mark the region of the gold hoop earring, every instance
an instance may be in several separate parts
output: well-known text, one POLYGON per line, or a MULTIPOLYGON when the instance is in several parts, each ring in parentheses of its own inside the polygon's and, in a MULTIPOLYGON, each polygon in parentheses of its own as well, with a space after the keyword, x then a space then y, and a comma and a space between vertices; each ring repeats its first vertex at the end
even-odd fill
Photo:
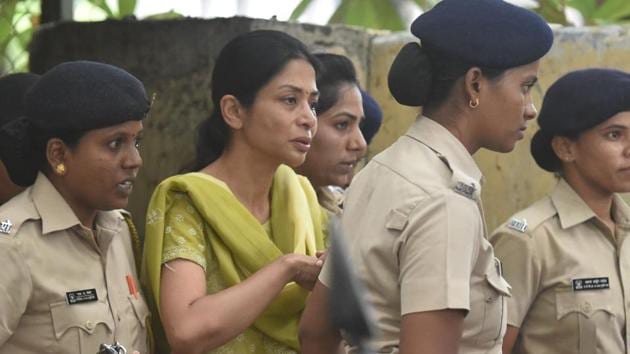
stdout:
POLYGON ((64 175, 66 172, 66 168, 64 164, 62 163, 60 164, 58 164, 55 168, 55 172, 59 175, 64 175))
POLYGON ((479 105, 479 99, 478 97, 473 100, 472 98, 469 102, 469 107, 473 109, 477 108, 479 105))

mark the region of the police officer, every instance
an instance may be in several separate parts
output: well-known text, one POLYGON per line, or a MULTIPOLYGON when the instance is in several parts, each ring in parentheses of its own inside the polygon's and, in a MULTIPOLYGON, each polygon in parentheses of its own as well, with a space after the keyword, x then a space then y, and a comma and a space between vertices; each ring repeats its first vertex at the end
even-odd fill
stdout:
POLYGON ((628 353, 630 310, 630 244, 625 240, 630 233, 630 209, 617 193, 630 192, 630 74, 612 69, 587 69, 569 73, 553 84, 546 93, 538 121, 540 128, 532 140, 531 153, 540 167, 559 176, 559 181, 549 195, 516 214, 494 232, 491 239, 497 255, 503 262, 505 276, 513 288, 513 296, 508 301, 508 329, 504 345, 504 353, 558 353, 597 354, 628 353))
POLYGON ((147 353, 147 331, 145 325, 149 312, 138 287, 132 236, 133 230, 127 213, 118 209, 125 207, 133 187, 133 182, 142 162, 138 150, 142 121, 150 107, 142 82, 121 69, 97 62, 79 61, 60 64, 46 72, 25 95, 25 116, 4 125, 0 131, 0 150, 11 179, 18 185, 31 187, 0 207, 0 257, 3 263, 0 282, 0 354, 42 353, 93 354, 99 351, 100 345, 118 342, 130 352, 147 353))
MULTIPOLYGON (((375 351, 385 353, 499 353, 506 324, 505 297, 510 295, 509 285, 501 276, 499 264, 487 239, 480 198, 482 174, 471 155, 481 148, 508 153, 522 137, 527 121, 536 116, 529 90, 537 81, 538 61, 549 49, 553 41, 551 29, 538 15, 500 0, 444 0, 415 20, 410 30, 423 44, 411 43, 404 46, 393 63, 389 75, 389 90, 400 103, 411 106, 423 106, 423 113, 405 134, 390 147, 372 159, 351 184, 344 204, 343 227, 352 262, 366 289, 364 297, 373 310, 377 334, 371 343, 375 351)), ((303 317, 302 336, 304 353, 331 352, 322 345, 336 340, 320 331, 327 326, 321 316, 328 280, 332 269, 326 264, 303 317)))
MULTIPOLYGON (((37 79, 39 75, 28 73, 18 73, 4 76, 0 80, 0 126, 1 126, 22 115, 24 109, 22 100, 25 93, 37 79)), ((2 156, 0 156, 0 206, 23 190, 24 188, 16 185, 10 179, 2 162, 2 156)))
POLYGON ((320 72, 317 79, 317 87, 319 91, 319 99, 316 107, 318 124, 317 134, 313 137, 310 149, 303 164, 295 168, 296 172, 307 177, 316 191, 319 204, 326 210, 333 215, 341 213, 341 208, 343 200, 343 190, 350 182, 356 165, 366 152, 367 146, 360 127, 365 120, 362 102, 362 97, 354 67, 350 59, 344 56, 330 53, 319 53, 314 55, 320 62, 320 72))

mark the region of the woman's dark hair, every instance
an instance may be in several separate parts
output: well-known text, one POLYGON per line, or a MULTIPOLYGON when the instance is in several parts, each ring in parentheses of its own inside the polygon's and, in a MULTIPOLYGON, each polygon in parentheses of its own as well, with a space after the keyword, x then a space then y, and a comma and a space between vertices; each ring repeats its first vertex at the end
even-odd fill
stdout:
POLYGON ((443 103, 450 93, 456 81, 464 75, 471 67, 479 67, 484 77, 493 80, 498 78, 508 69, 495 69, 472 64, 442 53, 438 50, 427 46, 421 47, 418 43, 412 42, 405 45, 395 59, 390 69, 388 80, 390 90, 395 99, 402 104, 412 106, 423 106, 427 108, 438 107, 443 103))
POLYGON ((349 84, 359 86, 354 67, 351 61, 346 57, 341 55, 325 53, 318 53, 314 55, 319 61, 320 65, 320 70, 317 82, 317 87, 320 94, 316 110, 318 115, 325 112, 337 103, 340 97, 340 86, 344 84, 349 84))
POLYGON ((220 108, 220 99, 226 95, 232 95, 236 97, 241 105, 247 108, 253 104, 259 90, 284 68, 289 61, 296 59, 303 59, 309 62, 317 73, 319 68, 317 59, 311 54, 303 43, 291 36, 282 32, 267 30, 259 30, 240 35, 229 42, 220 52, 214 67, 211 84, 213 108, 211 116, 200 124, 196 149, 196 159, 193 170, 199 170, 219 158, 223 152, 230 139, 230 130, 222 116, 220 108))

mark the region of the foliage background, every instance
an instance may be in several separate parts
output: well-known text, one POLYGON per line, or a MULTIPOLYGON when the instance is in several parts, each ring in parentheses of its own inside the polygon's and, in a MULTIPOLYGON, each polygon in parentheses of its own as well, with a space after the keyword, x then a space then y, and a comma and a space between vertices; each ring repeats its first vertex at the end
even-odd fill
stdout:
MULTIPOLYGON (((28 70, 28 47, 33 31, 40 25, 41 1, 47 0, 0 0, 0 75, 28 70)), ((436 5, 440 0, 338 0, 338 6, 327 23, 345 24, 363 27, 396 31, 406 30, 414 17, 436 5)), ((626 24, 630 22, 630 0, 510 0, 541 14, 548 22, 568 26, 626 24)), ((137 0, 74 0, 74 21, 78 18, 87 19, 120 19, 134 15, 137 5, 137 0)), ((309 7, 317 6, 322 0, 301 0, 290 16, 291 20, 300 21, 309 7)), ((150 16, 151 19, 162 19, 178 17, 177 13, 169 12, 150 16)))

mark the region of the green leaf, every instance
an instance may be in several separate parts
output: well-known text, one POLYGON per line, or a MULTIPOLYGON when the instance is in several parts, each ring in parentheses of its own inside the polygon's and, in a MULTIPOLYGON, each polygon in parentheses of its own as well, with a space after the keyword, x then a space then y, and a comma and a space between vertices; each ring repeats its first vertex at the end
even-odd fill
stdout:
POLYGON ((134 14, 136 8, 137 2, 136 0, 118 0, 118 8, 119 16, 120 18, 134 14))
POLYGON ((116 16, 107 3, 106 0, 87 0, 89 3, 105 12, 107 17, 110 18, 116 18, 116 16))
POLYGON ((430 9, 434 6, 440 1, 438 0, 414 0, 417 5, 424 11, 426 11, 430 9))
POLYGON ((5 51, 11 36, 13 32, 13 18, 15 14, 15 11, 18 0, 4 0, 0 6, 0 57, 5 55, 5 51))
POLYGON ((300 17, 301 17, 304 12, 309 5, 311 4, 312 0, 302 0, 293 11, 290 16, 289 20, 296 20, 300 17))
POLYGON ((572 7, 576 9, 580 12, 587 22, 592 16, 595 12, 597 8, 597 0, 568 0, 566 6, 572 7))
POLYGON ((26 49, 28 45, 30 42, 33 32, 33 28, 32 27, 28 29, 23 31, 16 36, 16 38, 22 48, 26 49))
POLYGON ((390 0, 343 0, 329 21, 329 23, 338 23, 365 27, 379 29, 385 29, 395 31, 405 30, 403 21, 390 0))
POLYGON ((567 25, 567 20, 564 13, 565 6, 564 1, 560 0, 540 0, 538 8, 535 9, 535 11, 549 22, 552 23, 556 23, 564 25, 567 25))
POLYGON ((630 16, 630 1, 626 0, 608 0, 603 2, 599 8, 595 12, 592 17, 597 20, 602 20, 611 22, 615 22, 624 18, 630 16))

